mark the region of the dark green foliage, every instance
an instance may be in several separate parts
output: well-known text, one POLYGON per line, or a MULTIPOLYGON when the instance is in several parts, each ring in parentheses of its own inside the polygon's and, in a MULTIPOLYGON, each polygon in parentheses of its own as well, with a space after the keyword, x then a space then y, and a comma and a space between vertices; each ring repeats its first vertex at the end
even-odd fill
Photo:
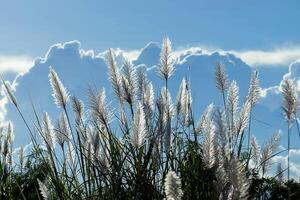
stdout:
POLYGON ((184 160, 180 164, 179 171, 181 172, 182 188, 184 194, 183 199, 192 200, 217 199, 215 188, 213 182, 215 181, 214 170, 206 168, 201 158, 200 149, 199 145, 191 142, 188 148, 187 154, 185 156, 184 160))
POLYGON ((249 199, 266 200, 264 199, 277 200, 282 200, 289 199, 288 196, 290 196, 290 200, 296 200, 300 199, 300 183, 295 181, 296 180, 291 180, 287 182, 280 183, 278 180, 273 177, 267 178, 258 178, 256 173, 252 179, 252 183, 249 189, 249 195, 250 193, 249 199))
POLYGON ((46 178, 48 173, 46 165, 48 164, 37 158, 36 155, 32 154, 33 155, 29 155, 27 161, 22 169, 22 172, 18 171, 11 171, 10 174, 5 174, 5 172, 1 170, 1 190, 0 199, 29 199, 31 200, 40 199, 39 189, 37 179, 44 181, 46 178))

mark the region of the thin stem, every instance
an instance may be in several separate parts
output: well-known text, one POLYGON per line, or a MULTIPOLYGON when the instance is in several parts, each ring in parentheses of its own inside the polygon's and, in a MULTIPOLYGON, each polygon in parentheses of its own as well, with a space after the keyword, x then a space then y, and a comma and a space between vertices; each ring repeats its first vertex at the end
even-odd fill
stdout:
POLYGON ((288 120, 288 182, 290 179, 290 120, 288 120))

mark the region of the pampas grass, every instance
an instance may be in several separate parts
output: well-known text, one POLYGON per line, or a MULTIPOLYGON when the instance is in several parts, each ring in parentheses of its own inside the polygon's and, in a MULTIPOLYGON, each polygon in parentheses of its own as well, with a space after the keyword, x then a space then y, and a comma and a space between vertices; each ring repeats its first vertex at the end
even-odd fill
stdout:
POLYGON ((282 84, 281 87, 283 98, 282 102, 282 106, 283 112, 287 122, 288 128, 288 164, 287 173, 288 181, 290 178, 290 142, 291 126, 294 120, 296 120, 297 116, 298 106, 299 106, 298 97, 297 87, 294 81, 290 79, 285 79, 282 84))
POLYGON ((50 84, 52 88, 53 93, 52 95, 54 99, 55 104, 59 107, 64 108, 65 108, 69 99, 69 97, 68 93, 66 89, 62 83, 60 79, 55 71, 52 67, 50 67, 49 74, 49 78, 50 84))
POLYGON ((133 126, 133 132, 131 137, 132 143, 137 149, 141 148, 145 141, 146 135, 147 133, 145 116, 143 107, 142 107, 141 103, 138 103, 138 107, 136 113, 134 117, 133 126))
POLYGON ((169 171, 167 175, 166 174, 165 185, 166 200, 181 200, 182 197, 181 182, 180 178, 178 177, 174 171, 169 171))
POLYGON ((163 79, 166 81, 171 77, 174 71, 174 69, 171 56, 172 46, 171 48, 171 43, 168 37, 167 37, 163 39, 162 47, 160 55, 160 62, 158 71, 158 75, 163 79))
POLYGON ((39 185, 39 189, 44 200, 49 200, 50 198, 50 194, 48 189, 44 183, 38 179, 37 180, 39 185))
MULTIPOLYGON (((246 199, 249 195, 249 186, 251 182, 249 162, 255 162, 254 170, 261 171, 263 176, 271 164, 270 158, 275 155, 280 135, 275 135, 261 148, 254 137, 248 147, 244 136, 248 129, 250 138, 251 111, 259 99, 259 82, 257 72, 252 75, 247 96, 243 98, 239 98, 239 88, 235 80, 229 84, 225 68, 221 63, 217 63, 215 73, 217 89, 221 92, 224 104, 220 106, 209 105, 200 117, 196 126, 194 123, 192 94, 188 77, 183 79, 177 93, 176 102, 172 104, 172 95, 168 87, 169 80, 174 72, 174 63, 171 57, 171 43, 169 39, 164 38, 162 45, 158 69, 158 73, 165 83, 163 87, 159 88, 155 91, 151 82, 148 78, 144 68, 136 68, 129 59, 124 62, 122 67, 117 66, 113 50, 109 50, 106 55, 106 59, 109 73, 108 78, 114 91, 116 102, 107 97, 104 89, 89 88, 88 95, 88 106, 84 107, 84 102, 74 96, 70 96, 56 72, 50 67, 49 78, 55 103, 62 111, 53 127, 49 115, 45 113, 41 123, 36 112, 36 130, 32 130, 27 126, 32 138, 37 157, 45 163, 47 174, 47 188, 41 180, 36 180, 39 186, 40 196, 47 199, 190 199, 195 196, 195 200, 202 197, 224 199, 246 199), (46 148, 42 148, 38 143, 33 131, 38 131, 45 144, 46 148), (55 148, 55 143, 59 144, 60 148, 55 148), (192 190, 195 195, 186 193, 192 190), (199 190, 193 191, 193 185, 199 190)), ((297 99, 294 86, 288 81, 283 85, 284 99, 283 105, 286 118, 290 120, 295 118, 297 109, 297 99)), ((8 159, 12 142, 6 136, 1 147, 4 162, 11 165, 8 159)), ((9 97, 23 118, 12 91, 6 82, 3 82, 9 97)), ((20 156, 21 161, 25 155, 20 156)))

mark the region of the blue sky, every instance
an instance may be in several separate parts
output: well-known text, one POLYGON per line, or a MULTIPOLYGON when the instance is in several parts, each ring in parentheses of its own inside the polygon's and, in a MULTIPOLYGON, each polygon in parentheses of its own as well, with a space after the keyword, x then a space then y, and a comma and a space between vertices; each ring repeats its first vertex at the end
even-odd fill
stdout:
POLYGON ((92 1, 67 0, 61 1, 57 0, 47 1, 31 0, 21 1, 12 0, 0 2, 0 54, 40 56, 54 43, 68 41, 76 39, 81 41, 83 48, 101 51, 110 47, 121 47, 127 49, 135 49, 143 47, 148 41, 160 41, 163 36, 168 35, 172 40, 175 47, 190 45, 204 45, 215 46, 225 49, 241 50, 258 49, 269 50, 275 46, 300 44, 300 28, 299 24, 300 14, 299 9, 300 1, 276 1, 272 0, 261 1, 235 0, 221 1, 211 0, 191 1, 163 0, 141 1, 136 0, 116 1, 92 1))

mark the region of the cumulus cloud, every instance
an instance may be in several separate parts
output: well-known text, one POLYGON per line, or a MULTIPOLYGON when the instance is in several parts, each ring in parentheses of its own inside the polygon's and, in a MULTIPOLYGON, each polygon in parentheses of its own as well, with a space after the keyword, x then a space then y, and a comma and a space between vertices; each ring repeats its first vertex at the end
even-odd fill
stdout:
POLYGON ((260 65, 267 66, 278 65, 282 66, 287 66, 293 61, 299 58, 300 56, 300 47, 295 47, 287 48, 289 47, 285 47, 281 48, 276 48, 272 50, 266 51, 260 50, 240 51, 229 51, 241 58, 248 64, 252 66, 256 66, 260 65))
POLYGON ((272 49, 268 50, 242 50, 244 51, 225 49, 219 48, 215 46, 207 46, 199 45, 201 46, 187 47, 180 47, 174 50, 175 55, 179 56, 188 53, 194 53, 198 54, 201 53, 206 54, 210 54, 216 52, 221 53, 219 54, 225 55, 229 53, 235 55, 240 58, 249 65, 254 67, 259 66, 270 67, 275 65, 278 66, 288 66, 292 62, 300 58, 300 46, 284 46, 276 47, 272 49))
POLYGON ((28 71, 33 64, 33 60, 31 57, 23 55, 0 55, 0 73, 10 72, 19 73, 24 73, 28 71))
POLYGON ((275 110, 279 108, 280 107, 281 99, 281 86, 283 82, 283 80, 287 79, 291 79, 294 80, 297 85, 297 88, 300 93, 300 59, 298 59, 290 63, 288 66, 289 71, 281 78, 283 79, 279 81, 277 85, 267 88, 263 89, 261 95, 262 98, 261 103, 265 105, 267 107, 272 110, 275 110))
MULTIPOLYGON (((247 50, 243 51, 231 50, 222 49, 215 46, 207 46, 199 45, 201 46, 181 47, 175 48, 173 54, 174 58, 179 58, 186 55, 197 55, 201 54, 208 55, 217 52, 221 55, 233 54, 240 58, 250 66, 274 66, 272 65, 288 66, 292 62, 300 58, 300 47, 295 46, 287 47, 283 47, 275 48, 271 50, 247 50)), ((24 55, 0 55, 0 73, 10 72, 17 73, 24 73, 28 71, 33 65, 34 60, 32 57, 24 55)), ((130 60, 137 60, 141 52, 143 52, 144 48, 140 49, 126 50, 119 48, 114 49, 114 51, 117 56, 125 57, 130 60)), ((90 55, 94 56, 94 52, 95 51, 91 50, 80 52, 84 55, 90 55)), ((102 56, 105 52, 97 54, 102 56)), ((56 44, 60 49, 61 47, 58 46, 62 44, 56 44)))

